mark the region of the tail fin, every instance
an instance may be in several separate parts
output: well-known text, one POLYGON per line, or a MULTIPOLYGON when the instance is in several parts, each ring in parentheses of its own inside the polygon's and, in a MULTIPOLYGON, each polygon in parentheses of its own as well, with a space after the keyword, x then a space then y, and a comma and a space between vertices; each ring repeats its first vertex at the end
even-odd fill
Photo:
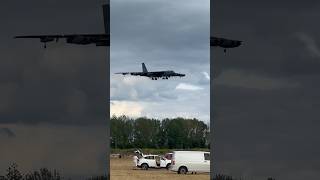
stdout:
POLYGON ((145 73, 149 72, 148 71, 144 63, 142 63, 142 71, 145 73))
POLYGON ((110 0, 107 0, 107 3, 103 5, 103 12, 104 20, 105 32, 106 34, 110 34, 110 0))

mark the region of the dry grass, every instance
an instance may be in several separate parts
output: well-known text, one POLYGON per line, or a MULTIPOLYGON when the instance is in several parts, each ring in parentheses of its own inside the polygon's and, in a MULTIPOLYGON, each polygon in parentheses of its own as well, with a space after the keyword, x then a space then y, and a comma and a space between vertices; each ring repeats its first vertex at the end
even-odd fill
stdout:
POLYGON ((132 158, 128 158, 116 159, 111 158, 110 164, 111 168, 111 180, 169 180, 167 179, 174 180, 209 180, 211 175, 207 174, 195 174, 197 175, 192 174, 182 175, 178 174, 175 172, 168 171, 165 169, 150 169, 146 171, 142 170, 139 168, 134 168, 132 158))

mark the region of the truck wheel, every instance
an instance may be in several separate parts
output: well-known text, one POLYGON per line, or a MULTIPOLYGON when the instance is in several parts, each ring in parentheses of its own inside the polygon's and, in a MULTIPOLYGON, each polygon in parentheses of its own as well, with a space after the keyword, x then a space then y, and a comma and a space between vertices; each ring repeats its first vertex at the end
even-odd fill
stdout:
POLYGON ((166 168, 168 171, 171 165, 169 162, 166 167, 166 168))
POLYGON ((178 173, 179 174, 186 174, 188 171, 186 167, 183 166, 179 168, 178 173))
POLYGON ((148 170, 148 164, 145 164, 145 163, 141 165, 142 170, 148 170))

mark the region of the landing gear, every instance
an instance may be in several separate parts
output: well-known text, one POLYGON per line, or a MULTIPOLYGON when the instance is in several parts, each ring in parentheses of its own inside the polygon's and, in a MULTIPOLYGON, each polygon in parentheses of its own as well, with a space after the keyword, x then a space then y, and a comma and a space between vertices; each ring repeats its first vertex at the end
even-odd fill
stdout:
POLYGON ((226 51, 228 50, 224 49, 224 52, 226 55, 226 51))

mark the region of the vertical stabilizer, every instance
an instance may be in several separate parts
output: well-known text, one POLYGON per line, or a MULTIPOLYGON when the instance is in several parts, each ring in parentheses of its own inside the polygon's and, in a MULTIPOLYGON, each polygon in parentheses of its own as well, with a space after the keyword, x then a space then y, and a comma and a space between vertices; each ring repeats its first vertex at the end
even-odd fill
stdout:
POLYGON ((145 73, 149 72, 148 71, 144 63, 142 63, 142 71, 145 73))
POLYGON ((110 2, 111 1, 107 0, 107 3, 103 5, 103 12, 104 20, 105 32, 106 34, 110 34, 110 2))
MULTIPOLYGON (((106 158, 104 163, 106 167, 106 179, 110 180, 110 136, 110 115, 109 117, 110 111, 110 88, 106 88, 105 94, 106 92, 106 97, 103 99, 107 100, 106 103, 106 109, 104 113, 106 117, 106 121, 105 125, 106 129, 106 136, 105 140, 106 148, 106 152, 105 156, 106 158)), ((110 34, 110 0, 106 0, 106 4, 103 5, 104 26, 105 32, 106 34, 110 34)), ((106 47, 105 49, 107 53, 107 57, 105 63, 105 73, 106 77, 107 77, 105 82, 101 82, 109 86, 110 84, 110 47, 106 47)))

